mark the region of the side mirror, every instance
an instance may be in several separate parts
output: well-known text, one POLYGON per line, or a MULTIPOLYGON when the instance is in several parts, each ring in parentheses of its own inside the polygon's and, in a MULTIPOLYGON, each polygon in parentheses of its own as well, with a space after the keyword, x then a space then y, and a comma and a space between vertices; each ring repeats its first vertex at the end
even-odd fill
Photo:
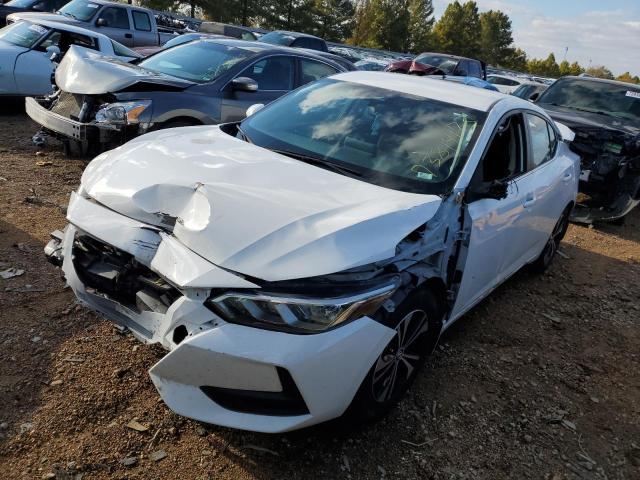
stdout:
POLYGON ((248 117, 254 114, 264 108, 265 104, 257 103, 259 104, 254 104, 249 107, 246 111, 246 116, 248 117))
POLYGON ((491 182, 486 182, 474 187, 470 187, 467 193, 467 201, 471 202, 485 198, 500 200, 507 197, 508 191, 508 180, 495 180, 491 182))
POLYGON ((535 92, 537 93, 533 93, 529 98, 530 101, 533 102, 534 102, 539 98, 540 94, 539 92, 535 92))
POLYGON ((109 22, 104 18, 98 18, 96 22, 96 26, 101 27, 108 27, 109 22))
POLYGON ((248 77, 236 77, 231 82, 232 89, 237 91, 254 92, 258 91, 258 83, 254 80, 248 77))
POLYGON ((48 57, 52 62, 56 62, 57 64, 61 58, 61 51, 59 47, 55 45, 50 46, 46 48, 46 53, 48 57))

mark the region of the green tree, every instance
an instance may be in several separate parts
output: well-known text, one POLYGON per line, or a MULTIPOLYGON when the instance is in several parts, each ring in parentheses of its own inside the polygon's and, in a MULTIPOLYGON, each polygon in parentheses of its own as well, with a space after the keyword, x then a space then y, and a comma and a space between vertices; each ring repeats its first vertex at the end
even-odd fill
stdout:
POLYGON ((490 65, 504 65, 509 58, 512 52, 510 47, 513 42, 511 22, 508 16, 499 10, 490 10, 479 15, 480 25, 480 38, 481 58, 490 65))
POLYGON ((616 77, 616 80, 623 81, 623 82, 639 84, 640 82, 640 78, 637 76, 632 76, 628 71, 616 77))
POLYGON ((527 63, 528 59, 525 51, 519 48, 510 48, 507 56, 502 65, 507 68, 523 72, 527 70, 527 63))
POLYGON ((577 76, 583 73, 584 73, 584 68, 581 67, 578 62, 574 61, 570 66, 570 75, 577 76))
POLYGON ((359 0, 356 2, 355 13, 355 23, 352 32, 352 36, 348 39, 347 43, 354 45, 364 46, 368 46, 370 41, 375 36, 372 28, 373 20, 375 16, 374 6, 372 4, 371 0, 359 0))
POLYGON ((434 43, 433 34, 433 28, 435 21, 433 14, 434 10, 432 0, 409 0, 408 7, 409 18, 408 25, 408 41, 405 50, 415 53, 420 53, 432 49, 434 43))
POLYGON ((328 41, 343 41, 350 36, 353 29, 355 8, 353 3, 349 0, 315 0, 313 7, 313 27, 310 32, 328 41))
POLYGON ((535 75, 543 76, 548 77, 552 77, 556 78, 560 76, 560 68, 556 62, 554 54, 550 53, 546 59, 532 59, 527 62, 527 71, 535 75))
POLYGON ((614 79, 612 72, 604 66, 595 66, 587 69, 585 72, 587 74, 594 77, 606 79, 614 79))
POLYGON ((448 5, 444 13, 434 27, 434 34, 440 50, 446 53, 454 54, 471 57, 477 57, 480 52, 480 42, 478 33, 480 30, 480 22, 477 4, 473 1, 468 1, 462 4, 457 0, 448 5))
POLYGON ((559 68, 560 77, 561 76, 571 75, 571 67, 568 61, 564 60, 560 63, 559 68))

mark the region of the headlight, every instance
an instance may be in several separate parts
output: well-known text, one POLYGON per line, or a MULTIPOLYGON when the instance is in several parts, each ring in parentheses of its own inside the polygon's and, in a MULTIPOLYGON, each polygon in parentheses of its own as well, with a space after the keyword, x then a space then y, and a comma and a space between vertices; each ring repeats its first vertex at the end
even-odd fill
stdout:
POLYGON ((384 301, 394 293, 400 283, 393 282, 362 292, 348 296, 332 298, 317 298, 306 296, 271 294, 254 292, 248 293, 229 293, 207 300, 206 305, 225 320, 231 323, 247 324, 288 331, 297 331, 303 333, 311 333, 323 331, 357 318, 374 313, 384 301))
POLYGON ((145 110, 151 106, 151 100, 142 100, 144 101, 121 102, 102 105, 96 114, 95 119, 97 123, 126 124, 124 123, 133 124, 138 123, 138 118, 145 110))

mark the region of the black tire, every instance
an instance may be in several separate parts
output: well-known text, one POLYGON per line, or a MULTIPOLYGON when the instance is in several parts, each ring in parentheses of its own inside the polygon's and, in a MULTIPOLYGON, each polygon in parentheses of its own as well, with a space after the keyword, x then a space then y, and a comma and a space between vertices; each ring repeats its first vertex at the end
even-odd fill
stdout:
POLYGON ((441 332, 443 315, 441 306, 433 292, 426 289, 419 289, 408 296, 384 322, 387 326, 396 330, 396 334, 373 364, 343 418, 356 424, 375 420, 386 414, 397 404, 414 382, 417 374, 427 358, 435 348, 441 332))
POLYGON ((559 247, 560 243, 564 237, 568 228, 571 208, 567 207, 563 212, 557 222, 543 250, 538 258, 530 264, 530 269, 536 273, 543 273, 548 269, 552 262, 559 247))

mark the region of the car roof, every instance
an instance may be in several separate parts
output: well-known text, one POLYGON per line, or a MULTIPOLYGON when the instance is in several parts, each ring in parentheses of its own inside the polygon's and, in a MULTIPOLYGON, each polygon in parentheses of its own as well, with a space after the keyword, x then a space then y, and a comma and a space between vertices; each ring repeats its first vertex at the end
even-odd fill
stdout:
POLYGON ((595 82, 611 84, 621 86, 625 86, 636 89, 640 89, 640 85, 616 80, 608 79, 604 79, 595 77, 587 76, 564 76, 557 80, 564 79, 583 80, 595 82))
POLYGON ((490 73, 492 74, 487 74, 487 77, 491 76, 492 77, 502 78, 507 79, 519 81, 528 81, 527 79, 513 75, 490 73))
MULTIPOLYGON (((334 79, 361 84, 394 91, 453 104, 481 111, 487 112, 498 102, 505 99, 509 99, 513 102, 521 99, 498 92, 453 82, 444 82, 437 78, 430 78, 426 76, 415 76, 387 72, 355 71, 335 75, 330 78, 334 79)), ((522 105, 530 108, 530 102, 522 100, 522 105)))
POLYGON ((232 47, 252 51, 257 55, 266 52, 277 52, 292 55, 303 56, 330 63, 339 66, 342 71, 346 68, 336 60, 331 59, 325 52, 317 52, 313 50, 289 47, 271 44, 265 42, 244 40, 232 38, 203 38, 201 39, 195 39, 191 42, 208 42, 226 45, 232 47))
POLYGON ((303 37, 312 38, 320 40, 322 40, 321 38, 313 35, 304 33, 291 31, 281 30, 276 30, 272 32, 269 33, 279 33, 294 37, 295 38, 299 38, 303 37))
POLYGON ((473 60, 477 61, 477 60, 466 57, 459 56, 451 54, 436 52, 422 52, 415 57, 417 58, 418 56, 425 55, 436 55, 444 57, 458 60, 462 59, 469 60, 473 60))
POLYGON ((91 30, 82 27, 71 25, 66 23, 47 20, 39 20, 23 19, 21 18, 17 21, 19 22, 23 21, 32 24, 39 25, 58 30, 85 35, 89 35, 95 37, 99 37, 104 39, 108 38, 104 34, 91 30))

